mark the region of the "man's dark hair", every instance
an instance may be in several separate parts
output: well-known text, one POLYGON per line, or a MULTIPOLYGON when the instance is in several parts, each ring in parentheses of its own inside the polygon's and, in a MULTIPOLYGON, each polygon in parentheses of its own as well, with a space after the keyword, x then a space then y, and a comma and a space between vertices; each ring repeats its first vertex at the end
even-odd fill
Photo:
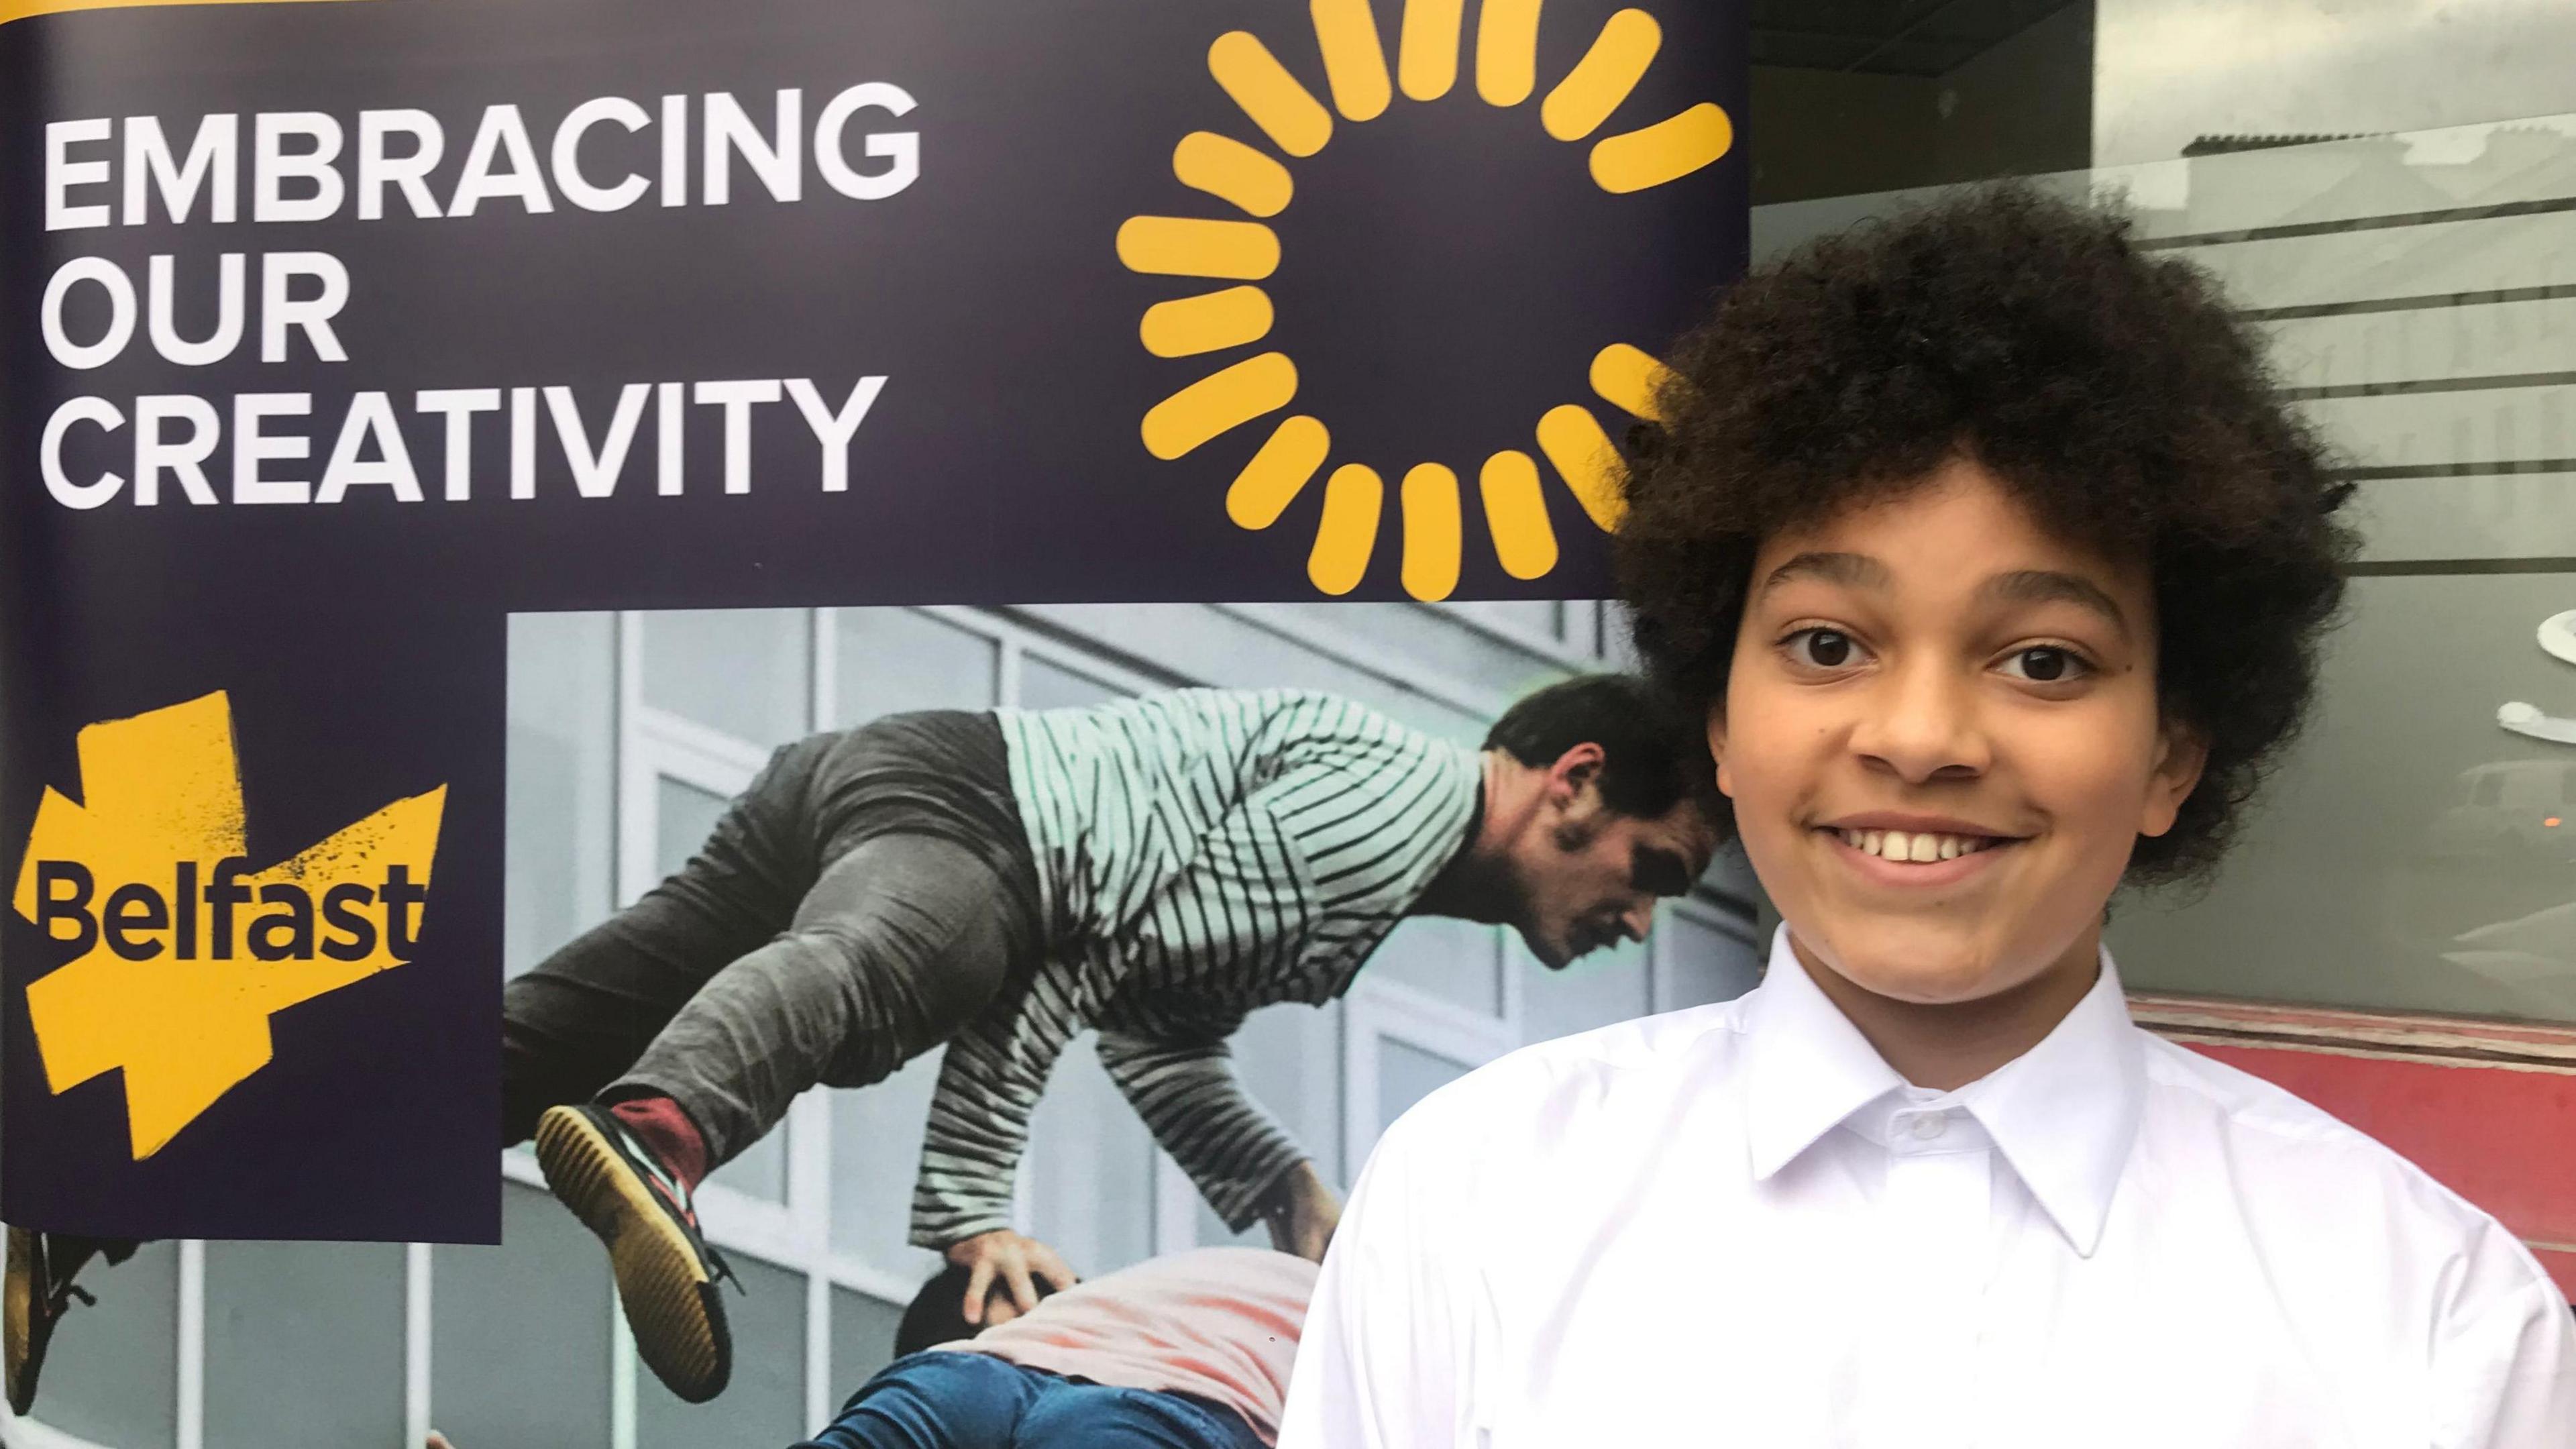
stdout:
MULTIPOLYGON (((962 1307, 972 1270, 952 1264, 926 1283, 905 1310, 897 1329, 893 1350, 898 1359, 942 1344, 977 1337, 983 1327, 965 1320, 962 1307)), ((1041 1301, 1052 1294, 1054 1286, 1041 1277, 1033 1282, 1041 1301)), ((1008 1292, 997 1283, 995 1292, 1008 1292)))
POLYGON ((1648 679, 1627 675, 1597 674, 1574 677, 1541 689, 1518 700, 1489 728, 1486 749, 1501 749, 1525 765, 1546 769, 1579 743, 1597 743, 1605 753, 1597 784, 1604 805, 1622 814, 1647 819, 1659 819, 1687 797, 1700 801, 1704 814, 1715 809, 1714 767, 1708 747, 1703 714, 1685 707, 1648 679))
MULTIPOLYGON (((2127 219, 2010 185, 1984 187, 1809 243, 1728 289, 1707 321, 1681 344, 1659 407, 1666 425, 1641 432, 1615 559, 1637 646, 1654 677, 1680 698, 1705 705, 1722 699, 1757 547, 1774 534, 1910 490, 1955 455, 1982 463, 2052 533, 2149 568, 2157 612, 2159 705, 2166 719, 2207 746, 2205 772, 2168 835, 2138 840, 2129 873, 2141 882, 2194 876, 2216 862, 2266 763, 2300 725, 2313 692, 2319 636, 2338 606, 2354 536, 2330 517, 2344 496, 2317 437, 2282 401, 2257 330, 2231 313, 2215 281, 2193 264, 2134 242, 2127 219)), ((1732 808, 1721 804, 1720 832, 1733 835, 1732 808)))

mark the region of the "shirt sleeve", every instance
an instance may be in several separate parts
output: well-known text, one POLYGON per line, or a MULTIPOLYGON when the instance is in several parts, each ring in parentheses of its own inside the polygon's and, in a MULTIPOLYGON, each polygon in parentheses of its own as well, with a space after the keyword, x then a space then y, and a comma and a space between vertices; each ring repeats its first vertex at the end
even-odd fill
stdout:
POLYGON ((1245 1092, 1233 1067, 1229 1038, 1244 1016, 1234 1012, 1217 1022, 1189 1024, 1138 1021, 1119 1029, 1102 1028, 1096 1049, 1104 1068, 1162 1146, 1192 1180, 1212 1210, 1233 1230, 1240 1232, 1258 1220, 1258 1203, 1280 1177, 1308 1155, 1275 1119, 1245 1092))
POLYGON ((2576 1317, 2565 1298, 2533 1264, 2527 1271, 2530 1281, 2517 1292, 2498 1295, 2437 1334, 2433 1364, 2441 1423, 2434 1441, 2444 1449, 2576 1449, 2576 1317))
POLYGON ((1492 1350, 1484 1284, 1474 1265, 1472 1216, 1462 1210, 1474 1190, 1419 1145, 1428 1138, 1418 1108, 1383 1137, 1359 1179, 1322 1268, 1290 1382, 1278 1449, 1473 1449, 1477 1442, 1479 1363, 1492 1350))
POLYGON ((1018 1164, 1026 1148, 1031 1117, 1052 1068, 1075 1028, 1068 1014, 1028 1011, 977 1023, 950 1040, 930 1107, 912 1207, 911 1244, 937 1251, 980 1233, 1011 1227, 1018 1164))

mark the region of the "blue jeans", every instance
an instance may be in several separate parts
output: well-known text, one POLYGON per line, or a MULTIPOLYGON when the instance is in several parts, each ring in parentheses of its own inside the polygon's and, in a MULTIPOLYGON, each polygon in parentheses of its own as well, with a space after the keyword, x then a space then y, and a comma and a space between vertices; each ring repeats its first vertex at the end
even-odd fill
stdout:
POLYGON ((932 1350, 897 1360, 863 1386, 819 1435, 794 1449, 1262 1449, 1261 1442, 1241 1416, 1223 1405, 1186 1395, 1096 1385, 1028 1369, 989 1354, 932 1350))

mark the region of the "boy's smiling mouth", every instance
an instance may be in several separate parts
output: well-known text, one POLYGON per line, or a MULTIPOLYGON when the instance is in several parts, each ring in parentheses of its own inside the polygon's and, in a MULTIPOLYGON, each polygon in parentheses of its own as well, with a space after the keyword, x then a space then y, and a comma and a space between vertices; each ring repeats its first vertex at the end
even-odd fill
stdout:
POLYGON ((1869 855, 1899 863, 1931 863, 1981 851, 2003 842, 1995 837, 1946 833, 1841 829, 1834 832, 1844 844, 1869 855))
POLYGON ((1874 880, 1913 885, 1947 884, 1975 873, 1990 863, 1989 856, 2026 838, 1997 832, 1970 822, 1944 818, 1876 813, 1846 817, 1815 828, 1835 846, 1835 851, 1874 880))

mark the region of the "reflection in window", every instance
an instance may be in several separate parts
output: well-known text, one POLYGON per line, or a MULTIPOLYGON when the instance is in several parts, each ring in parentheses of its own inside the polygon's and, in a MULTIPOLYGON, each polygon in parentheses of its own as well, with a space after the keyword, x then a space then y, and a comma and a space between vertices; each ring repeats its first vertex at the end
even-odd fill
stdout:
POLYGON ((2567 668, 2531 646, 2536 623, 2569 606, 2567 575, 2473 575, 2355 577, 2348 593, 2348 618, 2330 644, 2314 720, 2271 781, 2205 896, 2121 902, 2109 933, 2127 985, 2146 990, 2383 1009, 2576 1021, 2576 841, 2557 801, 2576 751, 2498 728, 2498 704, 2559 689, 2567 668))

